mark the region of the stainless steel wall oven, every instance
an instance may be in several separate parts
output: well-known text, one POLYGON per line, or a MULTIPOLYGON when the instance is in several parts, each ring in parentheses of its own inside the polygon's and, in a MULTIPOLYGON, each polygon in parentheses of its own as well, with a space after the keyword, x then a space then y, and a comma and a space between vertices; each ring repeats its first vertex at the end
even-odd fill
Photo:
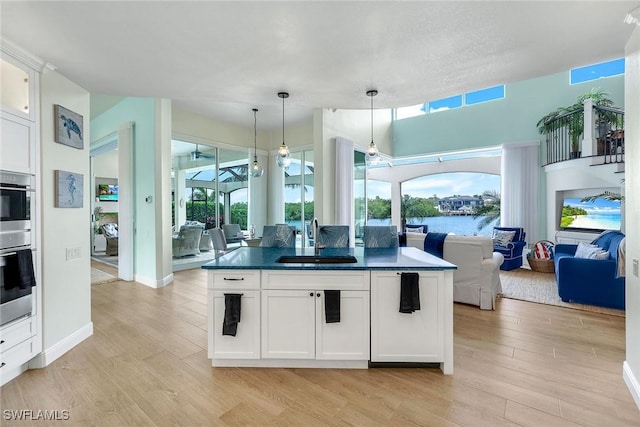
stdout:
POLYGON ((22 317, 30 315, 32 310, 32 287, 36 285, 32 249, 32 213, 35 212, 33 199, 35 176, 5 171, 0 171, 0 326, 22 317))

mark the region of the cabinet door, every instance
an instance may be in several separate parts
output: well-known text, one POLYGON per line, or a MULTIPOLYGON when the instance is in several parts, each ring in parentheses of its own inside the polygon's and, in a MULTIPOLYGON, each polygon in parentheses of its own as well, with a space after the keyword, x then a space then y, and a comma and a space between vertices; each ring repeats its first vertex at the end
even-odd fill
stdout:
POLYGON ((316 358, 327 360, 369 360, 370 337, 369 330, 369 292, 363 291, 340 291, 340 323, 326 323, 324 304, 325 300, 323 291, 316 291, 316 358))
POLYGON ((23 173, 36 173, 33 169, 35 143, 32 141, 35 136, 33 130, 33 124, 27 120, 2 113, 0 129, 0 139, 2 142, 0 145, 0 169, 5 170, 23 173))
POLYGON ((400 275, 395 271, 371 272, 371 362, 442 362, 444 358, 444 300, 443 289, 444 277, 442 272, 420 272, 419 288, 421 309, 410 314, 399 313, 400 291, 400 275))
POLYGON ((315 311, 316 297, 314 291, 294 290, 264 290, 262 294, 262 358, 292 359, 315 359, 315 311))
POLYGON ((224 293, 233 291, 225 291, 217 290, 211 292, 213 300, 213 321, 211 326, 213 333, 213 345, 210 351, 213 359, 260 359, 260 291, 250 291, 244 290, 238 292, 243 294, 241 298, 241 319, 238 324, 236 336, 222 335, 222 331, 225 312, 225 300, 224 293))

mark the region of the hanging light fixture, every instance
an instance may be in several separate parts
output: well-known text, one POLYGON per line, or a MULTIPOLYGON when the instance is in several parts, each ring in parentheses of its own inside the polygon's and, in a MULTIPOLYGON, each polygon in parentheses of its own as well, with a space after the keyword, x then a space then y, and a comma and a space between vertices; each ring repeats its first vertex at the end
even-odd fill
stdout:
POLYGON ((365 156, 365 160, 368 165, 375 165, 381 160, 379 152, 373 138, 373 97, 378 94, 378 90, 368 90, 365 94, 371 98, 371 142, 365 156))
POLYGON ((279 148, 277 156, 277 163, 279 167, 287 168, 291 164, 291 159, 289 149, 285 143, 284 130, 284 100, 289 97, 289 93, 285 92, 279 92, 278 97, 282 98, 282 104, 283 104, 282 108, 283 112, 282 117, 282 137, 283 139, 282 144, 279 148))
POLYGON ((263 168, 258 161, 257 156, 257 125, 256 114, 258 111, 258 109, 254 108, 252 110, 254 113, 254 153, 253 162, 251 166, 250 172, 251 176, 257 178, 262 176, 264 171, 263 168))

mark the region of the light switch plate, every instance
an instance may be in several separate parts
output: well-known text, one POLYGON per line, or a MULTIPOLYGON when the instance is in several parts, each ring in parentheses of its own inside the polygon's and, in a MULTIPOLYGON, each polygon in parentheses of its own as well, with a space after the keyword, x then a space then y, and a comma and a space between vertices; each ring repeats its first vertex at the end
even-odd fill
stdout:
POLYGON ((638 267, 639 262, 638 259, 633 259, 632 264, 632 274, 637 277, 639 276, 639 265, 638 267))
POLYGON ((70 260, 80 258, 80 247, 75 247, 71 248, 66 248, 66 261, 70 260))

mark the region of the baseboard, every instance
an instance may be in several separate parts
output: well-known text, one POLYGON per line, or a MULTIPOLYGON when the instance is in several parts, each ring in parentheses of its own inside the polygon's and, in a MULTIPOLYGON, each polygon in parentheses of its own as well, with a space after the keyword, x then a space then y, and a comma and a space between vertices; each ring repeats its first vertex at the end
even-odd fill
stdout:
POLYGON ((627 361, 623 361, 623 378, 637 406, 640 410, 640 383, 633 373, 627 361))
POLYGON ((29 362, 29 368, 44 368, 89 337, 93 335, 93 323, 89 322, 88 324, 78 330, 52 346, 44 350, 37 356, 29 362))
POLYGON ((173 282, 174 278, 173 272, 170 274, 163 278, 164 279, 157 280, 137 274, 135 276, 134 280, 137 282, 152 288, 160 288, 164 287, 173 282))

